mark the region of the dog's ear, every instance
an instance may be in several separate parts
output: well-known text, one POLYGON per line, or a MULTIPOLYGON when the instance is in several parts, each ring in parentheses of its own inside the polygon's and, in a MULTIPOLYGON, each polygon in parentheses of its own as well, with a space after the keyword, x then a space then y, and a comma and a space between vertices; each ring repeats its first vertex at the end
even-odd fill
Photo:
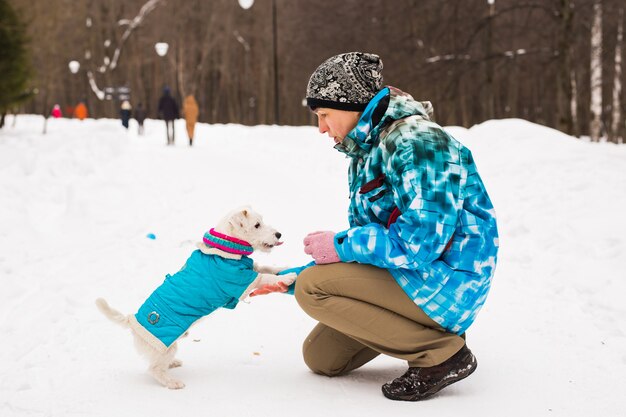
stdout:
POLYGON ((248 214, 247 210, 244 209, 236 213, 231 217, 229 221, 230 225, 234 228, 243 228, 243 222, 245 218, 246 218, 248 214))

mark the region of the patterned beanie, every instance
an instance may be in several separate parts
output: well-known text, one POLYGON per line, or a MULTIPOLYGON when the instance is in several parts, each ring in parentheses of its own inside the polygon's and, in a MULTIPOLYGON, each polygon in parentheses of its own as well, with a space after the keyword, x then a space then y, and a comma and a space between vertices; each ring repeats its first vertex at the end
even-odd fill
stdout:
POLYGON ((350 52, 334 56, 326 60, 313 72, 308 83, 306 97, 307 105, 312 108, 322 107, 352 111, 363 111, 369 102, 382 87, 382 74, 383 64, 378 55, 359 52, 350 52))

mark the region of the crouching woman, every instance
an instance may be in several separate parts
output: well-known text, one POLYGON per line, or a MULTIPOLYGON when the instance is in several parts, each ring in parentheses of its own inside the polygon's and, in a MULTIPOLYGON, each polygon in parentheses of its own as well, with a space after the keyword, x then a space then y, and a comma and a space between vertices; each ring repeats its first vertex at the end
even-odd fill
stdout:
MULTIPOLYGON (((318 119, 319 131, 333 139, 336 149, 350 157, 348 177, 350 202, 348 216, 350 228, 340 232, 313 232, 304 239, 305 252, 314 258, 316 264, 301 271, 295 284, 295 297, 304 311, 319 322, 306 339, 303 347, 304 361, 315 373, 331 376, 342 375, 362 366, 381 354, 407 361, 408 369, 403 375, 382 386, 383 395, 394 400, 418 401, 430 397, 445 387, 469 376, 477 367, 476 358, 466 344, 465 334, 487 297, 496 264, 498 241, 495 213, 470 151, 430 119, 431 104, 419 102, 396 88, 382 86, 382 62, 376 54, 353 52, 331 57, 319 66, 310 78, 307 89, 307 103, 318 119)), ((286 290, 285 286, 276 286, 256 294, 286 290)))

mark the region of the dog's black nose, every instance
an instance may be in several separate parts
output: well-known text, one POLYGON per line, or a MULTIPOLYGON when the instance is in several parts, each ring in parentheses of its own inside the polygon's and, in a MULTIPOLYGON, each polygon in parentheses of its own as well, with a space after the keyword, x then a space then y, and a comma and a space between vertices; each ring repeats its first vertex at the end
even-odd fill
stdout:
POLYGON ((280 239, 282 235, 280 234, 282 233, 276 232, 275 235, 277 239, 280 239))

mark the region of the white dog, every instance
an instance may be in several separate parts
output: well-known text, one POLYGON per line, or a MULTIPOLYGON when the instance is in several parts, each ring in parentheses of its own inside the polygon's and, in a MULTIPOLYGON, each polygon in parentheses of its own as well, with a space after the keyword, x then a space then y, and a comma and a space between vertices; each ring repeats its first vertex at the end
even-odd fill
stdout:
POLYGON ((231 213, 219 222, 217 226, 205 234, 202 242, 197 245, 199 249, 193 252, 182 269, 172 276, 167 275, 166 279, 143 304, 135 315, 125 315, 111 308, 103 298, 96 299, 96 306, 112 321, 132 330, 136 348, 149 359, 149 373, 163 385, 171 389, 179 389, 185 386, 183 382, 173 378, 166 373, 169 368, 181 366, 182 362, 175 358, 177 347, 176 340, 187 335, 188 328, 196 321, 220 307, 233 308, 253 291, 261 286, 281 282, 289 286, 295 281, 296 274, 275 275, 283 268, 257 267, 248 256, 255 249, 268 252, 275 246, 282 244, 279 240, 281 236, 275 229, 263 223, 262 217, 247 207, 231 213))

